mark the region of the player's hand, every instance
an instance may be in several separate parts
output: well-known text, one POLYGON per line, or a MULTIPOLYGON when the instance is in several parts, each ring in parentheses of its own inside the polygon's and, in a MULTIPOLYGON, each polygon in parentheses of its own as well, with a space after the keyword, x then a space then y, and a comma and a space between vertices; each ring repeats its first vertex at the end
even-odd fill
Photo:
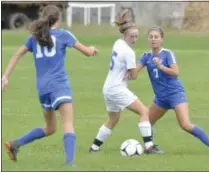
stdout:
POLYGON ((2 91, 5 91, 8 86, 8 77, 4 76, 2 78, 2 91))
POLYGON ((98 50, 93 46, 89 47, 89 48, 93 49, 93 56, 97 55, 98 54, 98 50))
POLYGON ((160 68, 161 64, 160 59, 158 57, 154 57, 153 60, 157 67, 160 68))

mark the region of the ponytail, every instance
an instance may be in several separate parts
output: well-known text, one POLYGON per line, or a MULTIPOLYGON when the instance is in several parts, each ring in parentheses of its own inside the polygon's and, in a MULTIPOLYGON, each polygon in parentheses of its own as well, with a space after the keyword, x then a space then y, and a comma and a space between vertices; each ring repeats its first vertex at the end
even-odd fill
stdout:
POLYGON ((35 39, 40 45, 41 46, 48 46, 46 47, 51 48, 53 47, 53 43, 50 32, 50 24, 48 18, 49 17, 45 18, 34 21, 34 23, 32 23, 30 30, 35 39))
POLYGON ((137 26, 133 23, 131 18, 129 14, 129 10, 127 9, 123 10, 116 18, 115 23, 119 28, 120 33, 124 34, 127 29, 132 27, 136 27, 137 26))
POLYGON ((40 45, 41 46, 48 46, 46 47, 51 48, 54 46, 53 43, 50 32, 51 27, 60 19, 60 15, 61 15, 59 8, 54 5, 48 5, 43 9, 41 18, 35 21, 31 24, 30 30, 35 39, 40 45))

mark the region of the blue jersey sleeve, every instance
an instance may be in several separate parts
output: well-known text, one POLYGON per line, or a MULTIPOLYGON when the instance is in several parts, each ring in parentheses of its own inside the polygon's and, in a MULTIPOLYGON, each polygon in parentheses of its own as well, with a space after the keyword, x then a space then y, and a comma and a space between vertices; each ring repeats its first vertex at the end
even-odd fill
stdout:
POLYGON ((139 63, 144 66, 146 66, 147 60, 147 54, 145 53, 138 59, 138 63, 139 63))
POLYGON ((33 37, 31 35, 27 40, 24 45, 28 48, 28 49, 31 53, 33 51, 32 48, 32 41, 33 37))
POLYGON ((171 64, 176 64, 176 58, 174 54, 173 55, 173 51, 172 53, 170 50, 166 57, 167 58, 167 62, 168 66, 173 65, 171 64))
POLYGON ((70 48, 74 46, 76 42, 77 39, 76 38, 72 33, 66 30, 63 30, 62 38, 64 41, 65 46, 70 47, 70 48))

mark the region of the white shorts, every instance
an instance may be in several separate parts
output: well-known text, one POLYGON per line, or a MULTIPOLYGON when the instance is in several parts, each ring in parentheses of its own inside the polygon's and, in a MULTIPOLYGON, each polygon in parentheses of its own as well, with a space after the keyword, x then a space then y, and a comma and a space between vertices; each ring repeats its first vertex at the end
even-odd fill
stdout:
POLYGON ((110 112, 119 112, 123 110, 131 104, 136 100, 137 100, 137 96, 132 93, 128 88, 117 88, 117 90, 108 90, 108 92, 103 92, 107 111, 110 112))

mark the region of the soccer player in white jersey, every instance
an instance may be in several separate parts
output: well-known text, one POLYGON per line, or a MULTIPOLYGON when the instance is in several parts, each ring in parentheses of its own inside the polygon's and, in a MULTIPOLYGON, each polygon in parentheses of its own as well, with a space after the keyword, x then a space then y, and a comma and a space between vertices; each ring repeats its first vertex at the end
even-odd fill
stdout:
POLYGON ((138 38, 138 30, 135 24, 131 20, 129 16, 128 10, 124 10, 116 19, 115 24, 119 26, 119 30, 123 35, 123 39, 119 39, 114 43, 112 51, 111 62, 108 75, 104 84, 103 91, 107 112, 109 117, 108 121, 101 126, 89 150, 90 152, 94 152, 98 151, 103 143, 111 134, 113 129, 116 125, 119 120, 121 111, 122 111, 126 108, 134 112, 140 116, 138 126, 140 132, 143 138, 145 146, 145 153, 154 153, 161 154, 163 153, 158 147, 153 144, 152 137, 151 126, 148 115, 148 110, 146 106, 128 89, 127 84, 127 80, 123 80, 128 70, 132 76, 136 75, 136 62, 135 53, 132 48, 132 47, 136 42, 138 38))

